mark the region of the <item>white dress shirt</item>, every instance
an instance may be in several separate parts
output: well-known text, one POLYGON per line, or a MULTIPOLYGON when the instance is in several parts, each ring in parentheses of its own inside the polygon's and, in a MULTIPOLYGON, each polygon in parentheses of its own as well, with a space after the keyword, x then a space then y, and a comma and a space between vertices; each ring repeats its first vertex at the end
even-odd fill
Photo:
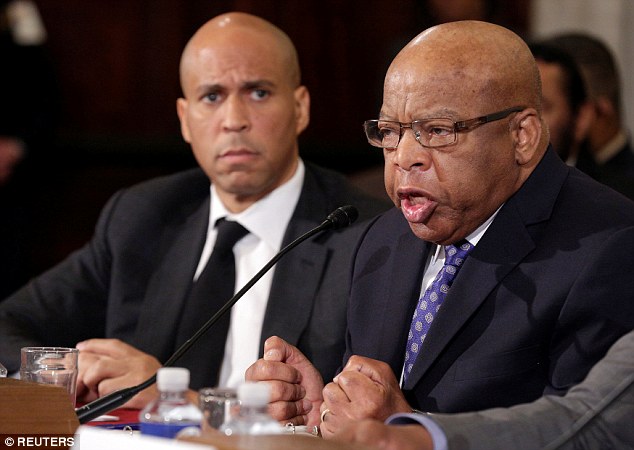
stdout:
MULTIPOLYGON (((211 188, 210 218, 207 237, 195 276, 196 280, 207 263, 213 249, 217 232, 214 225, 218 219, 224 217, 238 222, 250 232, 236 244, 233 249, 236 263, 236 285, 234 293, 240 289, 280 250, 284 234, 300 196, 304 178, 305 167, 300 159, 296 172, 290 180, 239 214, 230 214, 220 200, 212 183, 211 188)), ((260 348, 260 338, 264 316, 270 292, 275 267, 273 267, 234 305, 230 313, 231 318, 219 380, 219 386, 228 387, 235 387, 244 382, 244 374, 247 368, 258 359, 260 348)))

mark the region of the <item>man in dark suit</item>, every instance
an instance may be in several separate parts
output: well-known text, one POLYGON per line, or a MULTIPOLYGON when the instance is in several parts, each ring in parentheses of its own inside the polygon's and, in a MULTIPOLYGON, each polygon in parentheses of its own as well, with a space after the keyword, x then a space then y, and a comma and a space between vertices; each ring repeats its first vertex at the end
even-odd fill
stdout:
POLYGON ((385 420, 390 414, 417 409, 434 412, 458 412, 530 402, 546 394, 562 394, 580 381, 616 339, 634 327, 634 258, 634 203, 563 163, 548 143, 548 133, 541 116, 539 73, 528 46, 516 35, 503 27, 481 22, 467 21, 439 25, 420 34, 397 55, 387 72, 380 119, 365 123, 369 143, 384 148, 386 188, 397 207, 371 222, 356 253, 348 312, 347 346, 343 370, 325 387, 302 353, 278 337, 265 342, 264 358, 248 369, 247 379, 271 381, 274 385, 271 411, 280 419, 320 426, 326 437, 351 420, 370 418, 385 420))
POLYGON ((576 167, 598 180, 634 200, 634 154, 628 132, 623 122, 622 87, 616 60, 607 45, 596 37, 583 33, 566 33, 551 37, 544 42, 562 49, 572 56, 580 68, 585 81, 587 92, 594 116, 588 132, 588 146, 579 154, 576 167))
POLYGON ((377 421, 368 420, 352 424, 337 434, 336 438, 341 441, 367 444, 385 450, 393 449, 406 450, 498 450, 549 450, 582 449, 593 450, 601 448, 621 449, 634 447, 634 428, 630 425, 634 412, 634 332, 630 332, 618 340, 603 359, 596 364, 582 383, 572 388, 564 397, 546 396, 532 403, 506 408, 498 408, 477 412, 448 415, 397 414, 389 418, 387 423, 402 426, 389 426, 377 421))
MULTIPOLYGON (((284 245, 320 223, 336 208, 349 203, 357 207, 362 218, 368 218, 386 207, 352 189, 343 176, 306 163, 299 159, 297 137, 309 123, 309 93, 301 84, 298 61, 293 44, 285 33, 258 17, 231 12, 210 20, 191 38, 183 53, 180 69, 183 97, 176 102, 184 139, 190 144, 201 168, 150 181, 115 194, 101 214, 93 239, 82 249, 8 298, 0 308, 0 357, 11 372, 19 368, 19 348, 26 345, 76 346, 80 349, 78 400, 89 400, 145 380, 216 311, 192 310, 187 295, 206 265, 215 240, 217 219, 225 218, 238 223, 249 232, 234 245, 236 290, 246 283, 284 245)), ((361 229, 353 227, 317 236, 291 252, 250 290, 232 310, 229 330, 217 339, 206 336, 177 364, 191 369, 193 387, 240 384, 246 367, 258 358, 264 339, 274 334, 284 336, 314 358, 325 376, 333 376, 344 352, 345 310, 353 248, 361 229)), ((146 390, 127 404, 141 407, 154 394, 146 390)))

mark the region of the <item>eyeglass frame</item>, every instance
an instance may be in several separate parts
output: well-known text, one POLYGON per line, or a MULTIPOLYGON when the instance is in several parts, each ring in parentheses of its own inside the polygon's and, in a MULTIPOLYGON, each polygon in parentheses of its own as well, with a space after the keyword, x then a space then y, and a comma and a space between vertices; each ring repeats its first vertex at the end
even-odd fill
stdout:
POLYGON ((496 112, 470 119, 459 121, 454 121, 450 118, 444 117, 437 117, 417 120, 407 123, 382 119, 368 120, 364 121, 363 126, 365 134, 369 144, 375 147, 382 148, 389 148, 393 149, 397 148, 401 141, 405 128, 413 129, 413 125, 417 123, 426 122, 436 120, 447 120, 453 122, 453 134, 454 138, 452 142, 440 145, 425 145, 420 140, 420 132, 414 132, 415 138, 422 147, 429 148, 438 148, 453 145, 457 142, 457 136, 460 131, 470 131, 482 125, 503 119, 515 112, 520 112, 526 108, 519 105, 496 112), (395 146, 391 147, 387 147, 380 145, 376 145, 371 141, 367 131, 369 124, 383 122, 399 124, 400 130, 398 139, 395 146))

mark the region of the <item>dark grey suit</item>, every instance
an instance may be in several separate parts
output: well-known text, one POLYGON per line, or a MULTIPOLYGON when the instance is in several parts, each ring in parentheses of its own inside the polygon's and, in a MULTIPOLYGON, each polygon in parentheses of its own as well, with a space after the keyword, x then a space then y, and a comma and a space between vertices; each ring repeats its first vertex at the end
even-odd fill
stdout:
MULTIPOLYGON (((209 215, 209 180, 199 168, 174 175, 149 181, 119 192, 112 197, 102 212, 93 238, 87 245, 1 303, 0 308, 0 359, 11 372, 19 369, 19 347, 27 345, 74 346, 78 341, 96 337, 118 338, 165 361, 181 342, 175 342, 176 330, 204 243, 209 215)), ((281 260, 275 272, 261 336, 262 341, 274 333, 298 346, 316 365, 325 377, 333 376, 344 351, 345 315, 351 257, 361 226, 353 227, 316 236, 295 249, 281 260)), ((285 234, 283 245, 321 223, 331 211, 345 204, 352 204, 359 209, 361 219, 369 218, 387 206, 353 190, 342 175, 306 164, 306 175, 301 195, 285 234)), ((214 384, 215 380, 199 379, 195 367, 191 367, 193 388, 214 384)), ((197 355, 198 364, 205 364, 205 346, 194 346, 190 351, 197 355)))

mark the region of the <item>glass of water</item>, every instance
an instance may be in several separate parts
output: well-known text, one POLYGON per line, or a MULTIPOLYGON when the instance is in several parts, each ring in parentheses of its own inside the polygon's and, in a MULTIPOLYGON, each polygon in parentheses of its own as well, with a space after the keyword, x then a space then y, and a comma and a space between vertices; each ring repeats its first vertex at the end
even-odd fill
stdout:
POLYGON ((21 349, 21 355, 20 378, 21 380, 64 387, 68 393, 74 407, 75 404, 76 388, 76 383, 78 371, 78 356, 79 352, 76 348, 56 347, 25 347, 21 349))

